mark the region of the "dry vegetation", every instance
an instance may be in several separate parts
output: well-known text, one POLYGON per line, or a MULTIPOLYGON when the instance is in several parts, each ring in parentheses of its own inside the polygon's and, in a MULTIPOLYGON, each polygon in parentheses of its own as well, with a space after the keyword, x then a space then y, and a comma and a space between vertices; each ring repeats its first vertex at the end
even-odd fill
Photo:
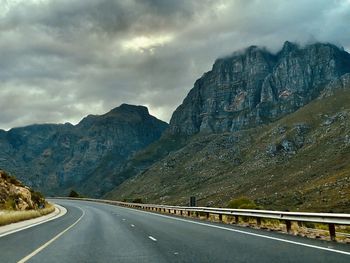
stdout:
POLYGON ((45 208, 41 209, 34 210, 14 211, 1 211, 0 216, 0 226, 18 222, 26 220, 35 218, 46 215, 54 211, 55 209, 54 205, 50 204, 47 204, 45 208))
POLYGON ((47 202, 42 194, 26 186, 19 181, 13 176, 2 170, 0 170, 0 226, 25 220, 31 219, 45 215, 50 213, 54 211, 55 207, 47 202))

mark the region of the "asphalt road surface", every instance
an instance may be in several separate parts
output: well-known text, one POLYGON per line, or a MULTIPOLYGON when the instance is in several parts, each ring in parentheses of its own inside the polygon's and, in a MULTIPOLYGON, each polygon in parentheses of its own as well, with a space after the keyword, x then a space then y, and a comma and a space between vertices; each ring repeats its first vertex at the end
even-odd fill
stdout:
POLYGON ((55 220, 0 238, 0 262, 72 262, 76 263, 83 262, 222 262, 336 262, 350 262, 350 245, 341 244, 292 236, 284 234, 251 229, 163 215, 104 204, 82 201, 53 200, 68 210, 67 214, 55 220))

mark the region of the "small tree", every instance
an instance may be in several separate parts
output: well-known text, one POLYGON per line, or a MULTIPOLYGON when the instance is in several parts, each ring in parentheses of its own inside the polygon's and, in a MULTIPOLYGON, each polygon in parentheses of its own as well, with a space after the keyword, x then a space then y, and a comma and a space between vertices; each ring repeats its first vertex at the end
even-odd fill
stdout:
POLYGON ((132 203, 143 203, 141 198, 134 198, 136 199, 132 200, 132 203))
POLYGON ((69 198, 70 197, 76 198, 80 196, 75 190, 71 190, 69 194, 69 198))

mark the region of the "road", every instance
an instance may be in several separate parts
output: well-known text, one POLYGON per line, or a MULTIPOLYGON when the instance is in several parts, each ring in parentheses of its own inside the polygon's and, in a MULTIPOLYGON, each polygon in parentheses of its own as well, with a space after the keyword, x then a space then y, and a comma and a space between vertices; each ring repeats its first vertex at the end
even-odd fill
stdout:
POLYGON ((269 262, 338 262, 350 262, 350 245, 314 240, 277 233, 187 219, 157 214, 104 204, 82 201, 55 200, 55 202, 63 206, 68 210, 67 214, 55 220, 0 238, 0 262, 100 262, 269 262))

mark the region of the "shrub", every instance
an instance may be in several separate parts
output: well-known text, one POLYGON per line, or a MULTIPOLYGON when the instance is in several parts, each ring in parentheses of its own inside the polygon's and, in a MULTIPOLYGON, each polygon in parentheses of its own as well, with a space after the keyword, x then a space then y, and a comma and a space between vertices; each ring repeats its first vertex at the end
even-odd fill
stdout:
POLYGON ((254 201, 249 199, 250 198, 244 197, 240 197, 238 198, 230 200, 227 206, 228 208, 237 209, 259 209, 259 208, 255 203, 254 201))
POLYGON ((36 205, 38 208, 42 208, 45 207, 45 203, 46 203, 44 196, 43 197, 42 193, 35 191, 31 191, 31 196, 32 200, 36 205))
POLYGON ((3 205, 3 209, 6 210, 15 210, 16 208, 16 203, 14 199, 12 198, 8 198, 3 205))
POLYGON ((310 228, 315 229, 316 228, 315 223, 309 222, 303 222, 303 224, 306 228, 310 228))
POLYGON ((142 199, 140 198, 136 198, 131 202, 134 203, 142 203, 142 199))
POLYGON ((68 196, 70 197, 77 198, 81 196, 75 191, 75 190, 71 190, 68 196))

